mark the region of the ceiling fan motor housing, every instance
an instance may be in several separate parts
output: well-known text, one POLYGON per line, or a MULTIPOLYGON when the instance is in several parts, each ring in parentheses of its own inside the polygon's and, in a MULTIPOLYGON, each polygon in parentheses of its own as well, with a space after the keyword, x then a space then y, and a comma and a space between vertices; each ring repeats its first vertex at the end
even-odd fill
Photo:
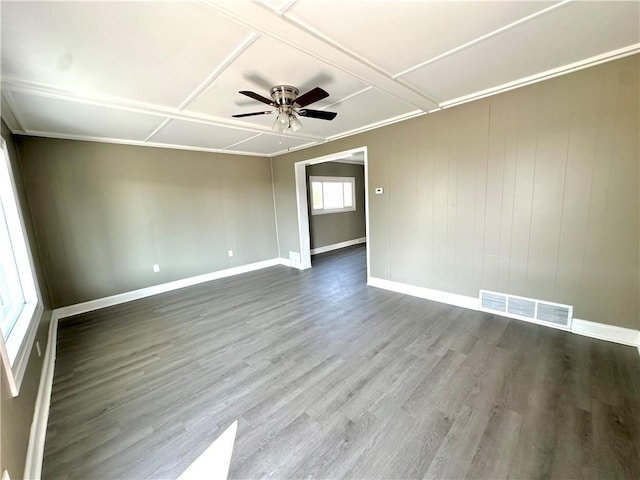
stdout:
POLYGON ((277 106, 293 106, 294 101, 298 97, 299 93, 298 89, 292 86, 286 85, 280 85, 274 86, 271 90, 271 96, 273 100, 277 106))

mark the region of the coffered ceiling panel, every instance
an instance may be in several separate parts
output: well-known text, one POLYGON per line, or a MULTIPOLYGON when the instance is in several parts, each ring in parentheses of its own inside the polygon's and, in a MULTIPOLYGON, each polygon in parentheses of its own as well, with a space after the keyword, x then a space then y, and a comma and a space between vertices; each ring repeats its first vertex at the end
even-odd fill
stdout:
POLYGON ((294 1, 290 0, 258 0, 259 2, 272 9, 275 11, 279 12, 284 9, 294 1))
MULTIPOLYGON (((319 85, 329 93, 330 97, 313 104, 310 108, 319 109, 358 91, 366 87, 366 84, 339 70, 283 43, 262 35, 238 58, 214 80, 207 90, 200 95, 186 110, 225 117, 237 114, 267 110, 269 106, 237 93, 241 90, 250 90, 269 98, 271 87, 280 84, 291 85, 298 88, 301 94, 319 85)), ((273 123, 273 118, 266 120, 262 117, 250 117, 242 119, 250 124, 255 123, 262 125, 273 123)), ((313 129, 307 132, 313 134, 313 129)))
POLYGON ((413 1, 399 0, 391 2, 376 1, 366 2, 366 11, 363 2, 352 2, 341 0, 324 0, 320 2, 308 1, 297 2, 286 12, 285 16, 307 27, 385 70, 389 74, 394 75, 511 23, 548 7, 554 2, 531 1, 511 2, 455 1, 413 1))
POLYGON ((240 154, 275 155, 290 148, 304 148, 525 84, 640 52, 640 1, 565 1, 297 0, 206 0, 185 2, 165 1, 86 2, 66 1, 17 2, 0 1, 2 116, 14 133, 115 142, 172 146, 240 154), (246 89, 268 98, 272 85, 294 85, 303 93, 317 86, 326 90, 331 96, 307 106, 311 109, 334 111, 339 115, 331 121, 301 117, 302 129, 284 136, 271 134, 275 114, 233 118, 233 114, 276 110, 237 92, 246 89))
POLYGON ((233 146, 234 149, 239 151, 263 155, 267 155, 273 153, 285 153, 290 149, 295 149, 303 145, 310 144, 309 140, 299 139, 288 135, 264 134, 260 134, 252 138, 245 142, 240 143, 233 146))
POLYGON ((376 89, 372 88, 331 106, 327 109, 339 113, 332 122, 307 118, 300 119, 304 127, 302 131, 306 131, 308 124, 311 131, 324 137, 332 137, 392 118, 419 112, 415 107, 399 100, 376 89), (366 123, 362 122, 366 119, 366 123))
POLYGON ((149 142, 207 149, 215 149, 220 150, 227 146, 249 138, 255 135, 254 133, 241 130, 194 122, 172 119, 149 139, 149 142))
POLYGON ((90 92, 177 107, 197 88, 250 33, 247 29, 220 16, 212 9, 199 4, 186 2, 2 2, 2 74, 76 91, 90 92))
POLYGON ((598 55, 604 51, 612 51, 637 42, 640 37, 640 2, 575 2, 554 10, 552 14, 540 16, 517 28, 511 29, 401 77, 405 81, 417 88, 427 88, 441 99, 453 99, 518 80, 542 72, 598 55))
POLYGON ((39 132, 51 137, 53 132, 63 137, 86 137, 90 139, 104 138, 110 141, 117 140, 123 140, 142 141, 158 127, 164 119, 161 117, 82 103, 35 95, 14 92, 11 94, 13 106, 19 113, 19 120, 27 132, 33 134, 39 132))

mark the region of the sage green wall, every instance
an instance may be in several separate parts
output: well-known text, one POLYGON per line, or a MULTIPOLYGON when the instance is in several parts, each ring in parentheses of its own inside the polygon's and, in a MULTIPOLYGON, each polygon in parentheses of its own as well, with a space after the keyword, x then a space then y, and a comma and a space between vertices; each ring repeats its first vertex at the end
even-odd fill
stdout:
MULTIPOLYGON (((311 191, 309 184, 309 176, 326 176, 355 177, 355 183, 356 211, 331 214, 313 215, 309 214, 310 238, 310 245, 312 249, 366 237, 365 204, 364 171, 364 165, 351 164, 336 162, 327 162, 306 167, 307 183, 307 191, 311 191)), ((309 198, 309 213, 311 206, 311 202, 309 198)))
MULTIPOLYGON (((0 365, 1 374, 0 413, 0 471, 6 469, 13 480, 23 478, 23 474, 30 431, 42 366, 43 358, 38 356, 34 347, 31 352, 18 397, 12 397, 3 365, 0 365)), ((26 228, 30 251, 34 260, 34 265, 43 299, 45 310, 39 320, 39 325, 35 339, 40 342, 43 354, 47 345, 47 337, 48 326, 51 314, 51 309, 38 250, 35 246, 32 222, 17 153, 14 144, 14 138, 3 120, 1 126, 1 134, 7 144, 18 195, 18 199, 26 228)))
POLYGON ((368 147, 369 191, 384 186, 385 195, 369 195, 371 276, 474 297, 481 288, 574 305, 576 318, 633 328, 639 327, 639 131, 639 56, 635 55, 453 108, 272 159, 281 252, 298 251, 293 163, 362 146, 368 147))
POLYGON ((180 279, 278 257, 273 202, 270 161, 264 158, 54 139, 19 137, 17 142, 53 306, 60 307, 180 279), (160 264, 160 273, 153 273, 152 264, 160 264), (230 248, 235 255, 229 259, 227 252, 230 248))

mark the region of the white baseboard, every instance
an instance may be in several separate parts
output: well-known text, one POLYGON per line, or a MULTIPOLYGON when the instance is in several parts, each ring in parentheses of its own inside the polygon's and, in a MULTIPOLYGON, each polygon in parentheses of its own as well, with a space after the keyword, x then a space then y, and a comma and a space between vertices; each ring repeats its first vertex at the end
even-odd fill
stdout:
POLYGON ((366 236, 361 238, 355 239, 342 242, 334 244, 316 248, 310 250, 310 254, 313 255, 327 252, 359 244, 366 243, 366 236))
POLYGON ((278 259, 278 263, 281 265, 288 267, 292 267, 292 265, 290 259, 282 258, 283 257, 279 258, 278 259))
POLYGON ((55 312, 60 319, 70 316, 120 304, 139 299, 179 289, 214 280, 228 277, 278 265, 285 265, 285 259, 278 258, 268 260, 249 264, 200 275, 153 286, 72 305, 56 309, 55 312))
POLYGON ((375 277, 369 277, 367 283, 370 286, 425 299, 439 302, 473 310, 478 310, 478 298, 466 296, 418 286, 383 279, 375 277))
MULTIPOLYGON (((39 480, 41 476, 42 465, 56 355, 58 322, 65 317, 98 309, 217 279, 223 278, 277 265, 291 266, 289 259, 277 258, 180 280, 57 309, 52 312, 47 343, 30 435, 25 468, 25 478, 39 480)), ((480 306, 477 298, 397 282, 369 276, 367 285, 395 292, 477 311, 480 306)), ((590 337, 637 347, 640 354, 640 331, 631 329, 573 318, 571 332, 590 337)))
POLYGON ((41 480, 42 466, 49 412, 57 346, 57 334, 59 320, 66 317, 124 303, 146 297, 218 279, 232 276, 278 265, 291 266, 288 259, 276 258, 201 275, 111 296, 56 309, 51 314, 47 346, 45 352, 36 401, 33 421, 31 427, 26 461, 24 478, 31 480, 41 480))
POLYGON ((572 322, 572 333, 626 345, 636 346, 640 352, 640 331, 632 329, 611 325, 574 318, 572 322))
POLYGON ((42 471, 42 466, 49 413, 57 346, 58 317, 55 312, 52 312, 49 327, 47 345, 45 352, 35 406, 33 420, 31 426, 25 466, 24 478, 31 480, 40 480, 42 471))
MULTIPOLYGON (((367 285, 404 294, 473 310, 479 310, 479 302, 477 298, 401 283, 369 276, 367 285)), ((573 333, 598 339, 637 347, 640 354, 640 331, 632 329, 574 318, 573 317, 570 331, 573 333)), ((532 322, 552 328, 558 328, 539 322, 532 322)))

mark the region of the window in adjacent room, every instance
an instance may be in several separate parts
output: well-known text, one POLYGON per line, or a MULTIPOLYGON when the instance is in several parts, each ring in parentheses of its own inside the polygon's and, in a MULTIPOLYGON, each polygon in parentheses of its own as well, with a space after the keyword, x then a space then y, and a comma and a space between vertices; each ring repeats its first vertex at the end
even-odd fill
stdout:
POLYGON ((7 368, 7 375, 13 394, 17 395, 33 343, 42 309, 42 304, 37 289, 23 221, 17 199, 17 195, 6 143, 3 138, 1 142, 0 177, 0 328, 3 342, 2 355, 7 368))
POLYGON ((310 176, 309 178, 311 189, 311 211, 313 215, 344 212, 355 211, 356 207, 355 196, 355 177, 328 177, 310 176))

